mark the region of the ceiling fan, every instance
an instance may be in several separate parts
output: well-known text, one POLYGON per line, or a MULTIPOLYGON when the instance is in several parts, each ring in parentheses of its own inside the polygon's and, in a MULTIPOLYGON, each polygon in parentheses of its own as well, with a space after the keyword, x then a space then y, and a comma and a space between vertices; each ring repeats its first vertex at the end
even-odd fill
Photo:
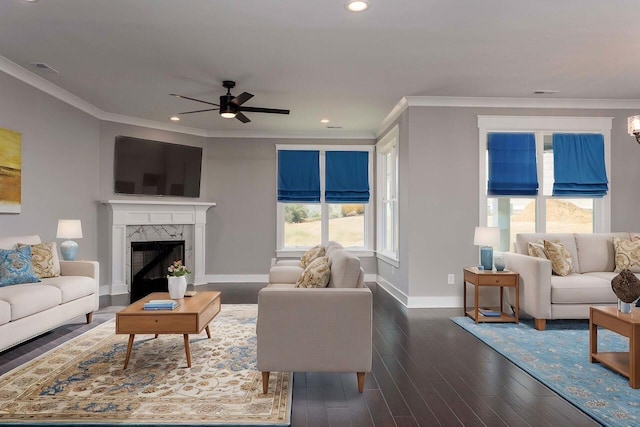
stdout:
POLYGON ((222 85, 228 90, 225 95, 220 96, 220 103, 217 104, 177 94, 169 94, 178 98, 186 99, 218 107, 214 108, 190 111, 178 113, 182 115, 210 111, 219 111, 220 116, 224 118, 235 118, 244 123, 252 121, 242 112, 252 112, 278 114, 289 114, 290 110, 254 107, 241 106, 255 95, 243 91, 239 96, 235 97, 230 93, 230 89, 235 88, 235 82, 226 80, 222 85))

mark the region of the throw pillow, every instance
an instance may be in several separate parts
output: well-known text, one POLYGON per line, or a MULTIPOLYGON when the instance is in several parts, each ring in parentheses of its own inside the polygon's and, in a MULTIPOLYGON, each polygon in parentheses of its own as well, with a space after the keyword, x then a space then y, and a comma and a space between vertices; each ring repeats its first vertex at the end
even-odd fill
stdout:
MULTIPOLYGON (((56 242, 51 242, 49 243, 42 243, 34 245, 30 245, 31 250, 31 259, 34 272, 38 278, 47 278, 60 276, 60 265, 57 250, 56 242)), ((18 244, 17 247, 20 248, 28 245, 22 244, 18 244)))
POLYGON ((327 286, 330 278, 330 269, 328 259, 327 257, 318 257, 310 263, 297 281, 296 287, 311 288, 323 288, 327 286))
POLYGON ((547 255, 552 264, 552 272, 557 275, 562 276, 566 276, 573 271, 573 265, 571 255, 567 248, 559 241, 550 241, 544 240, 544 248, 547 255))
POLYGON ((535 243, 533 242, 529 242, 528 245, 528 252, 529 256, 546 259, 548 259, 547 255, 545 251, 544 244, 542 241, 540 241, 535 243))
POLYGON ((0 287, 24 283, 32 283, 41 281, 36 277, 32 267, 31 254, 31 250, 29 246, 25 246, 21 248, 13 250, 0 250, 0 287))
POLYGON ((631 240, 621 239, 614 236, 613 241, 615 253, 615 272, 620 272, 623 270, 627 269, 634 273, 640 273, 640 240, 631 240))
POLYGON ((325 256, 326 252, 325 248, 321 245, 317 245, 307 251, 301 258, 300 263, 302 268, 306 268, 311 262, 317 258, 325 256))
POLYGON ((617 297, 622 301, 626 303, 632 303, 640 297, 640 280, 629 270, 624 269, 617 275, 611 281, 612 288, 617 297))

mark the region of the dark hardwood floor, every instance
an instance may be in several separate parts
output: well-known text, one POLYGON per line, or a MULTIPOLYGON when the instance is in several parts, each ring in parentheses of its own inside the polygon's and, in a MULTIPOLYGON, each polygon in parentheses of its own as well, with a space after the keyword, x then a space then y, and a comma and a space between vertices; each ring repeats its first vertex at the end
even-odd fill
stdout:
MULTIPOLYGON (((355 373, 334 374, 322 373, 294 373, 292 426, 355 426, 595 426, 600 425, 452 322, 448 318, 461 315, 461 309, 406 309, 387 293, 373 284, 371 288, 374 293, 373 370, 367 374, 364 393, 358 393, 355 373)), ((4 373, 100 323, 112 318, 117 310, 129 303, 122 297, 102 297, 100 310, 94 317, 94 325, 85 325, 82 317, 44 335, 0 354, 0 373, 4 373)), ((198 289, 222 290, 224 303, 257 303, 258 284, 199 285, 198 289)))

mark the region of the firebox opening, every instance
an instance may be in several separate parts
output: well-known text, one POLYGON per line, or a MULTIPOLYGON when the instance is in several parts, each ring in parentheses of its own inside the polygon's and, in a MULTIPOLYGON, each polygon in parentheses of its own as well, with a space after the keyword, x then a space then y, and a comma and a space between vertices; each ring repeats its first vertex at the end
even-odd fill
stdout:
POLYGON ((143 242, 131 242, 131 285, 130 302, 136 301, 153 292, 168 292, 167 279, 167 268, 176 260, 184 260, 185 250, 185 241, 147 241, 143 242))

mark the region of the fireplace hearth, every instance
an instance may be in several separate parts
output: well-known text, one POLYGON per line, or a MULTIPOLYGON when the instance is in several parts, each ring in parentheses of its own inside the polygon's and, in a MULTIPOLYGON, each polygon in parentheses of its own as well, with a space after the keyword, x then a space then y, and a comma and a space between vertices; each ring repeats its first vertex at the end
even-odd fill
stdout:
POLYGON ((185 241, 155 241, 131 242, 131 285, 130 302, 132 303, 153 292, 167 292, 168 288, 166 275, 168 267, 176 260, 184 260, 185 250, 185 241))

